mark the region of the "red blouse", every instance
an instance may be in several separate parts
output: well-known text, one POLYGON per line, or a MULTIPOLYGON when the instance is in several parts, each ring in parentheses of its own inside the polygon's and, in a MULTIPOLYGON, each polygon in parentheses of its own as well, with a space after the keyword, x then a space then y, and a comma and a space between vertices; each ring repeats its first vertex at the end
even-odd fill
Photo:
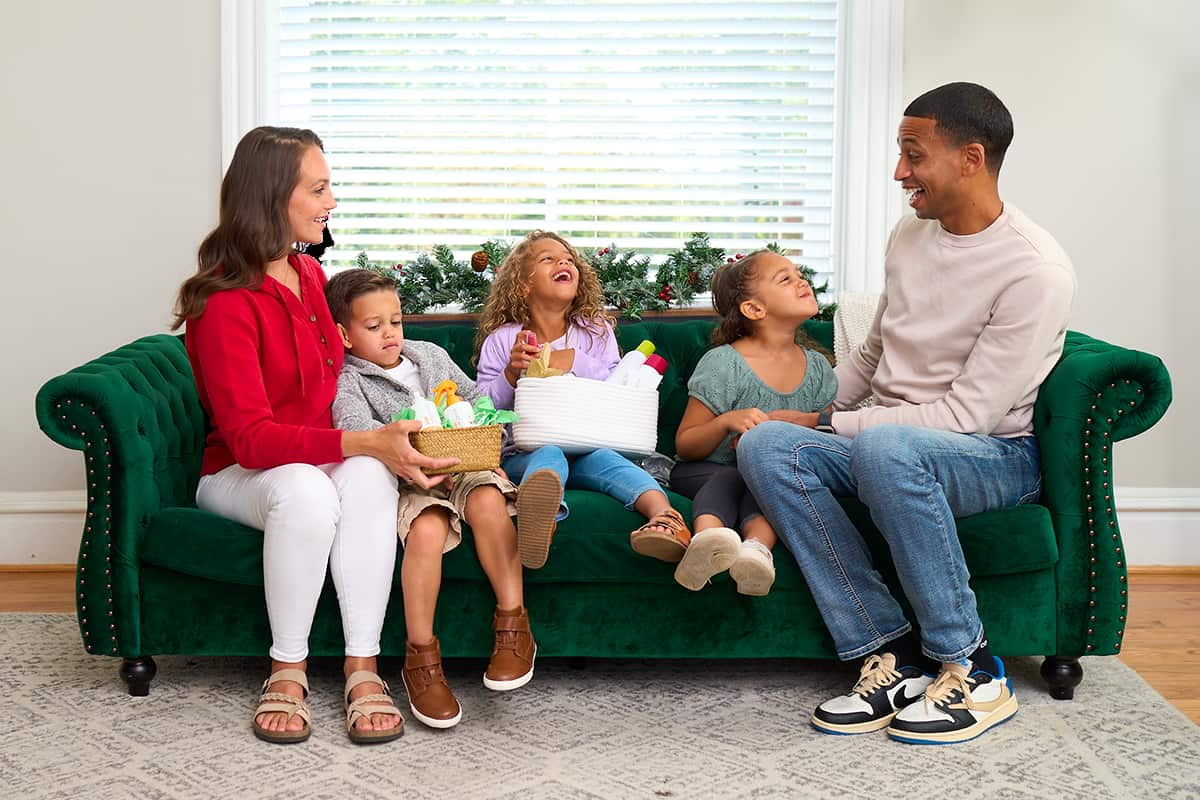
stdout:
POLYGON ((201 402, 212 423, 202 462, 201 475, 213 474, 234 463, 248 469, 264 469, 291 463, 321 464, 342 461, 341 432, 332 427, 331 408, 345 351, 324 297, 325 274, 314 258, 293 254, 288 261, 300 276, 301 298, 273 278, 265 275, 260 287, 219 291, 210 296, 203 314, 186 325, 186 346, 201 402))

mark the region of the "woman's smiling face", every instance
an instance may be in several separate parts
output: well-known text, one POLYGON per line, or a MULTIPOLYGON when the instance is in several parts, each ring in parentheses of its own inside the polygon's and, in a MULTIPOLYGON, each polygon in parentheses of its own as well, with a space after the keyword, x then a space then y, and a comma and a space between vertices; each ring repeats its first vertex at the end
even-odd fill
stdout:
POLYGON ((325 225, 328 221, 330 211, 337 206, 330 183, 330 171, 322 152, 317 146, 306 147, 301 160, 299 180, 289 199, 288 212, 294 242, 316 244, 322 242, 325 225))

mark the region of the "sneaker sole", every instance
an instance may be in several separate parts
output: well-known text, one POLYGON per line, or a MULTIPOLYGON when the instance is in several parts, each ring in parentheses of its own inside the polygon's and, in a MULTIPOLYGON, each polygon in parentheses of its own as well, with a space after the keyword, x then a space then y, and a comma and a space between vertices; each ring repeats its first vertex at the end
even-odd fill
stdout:
POLYGON ((810 723, 814 728, 823 733, 835 735, 856 735, 878 731, 889 726, 893 718, 898 712, 894 712, 885 717, 860 723, 842 724, 831 723, 820 719, 814 715, 810 719, 810 723))
POLYGON ((1011 719, 1018 711, 1017 697, 1013 695, 986 718, 969 727, 960 730, 937 733, 922 733, 909 731, 888 729, 887 733, 890 738, 907 744, 955 744, 969 741, 978 737, 990 729, 1011 719))
POLYGON ((767 596, 775 580, 775 574, 764 565, 758 562, 747 559, 734 563, 730 568, 730 575, 736 584, 738 593, 750 596, 767 596))
POLYGON ((516 501, 517 513, 517 548, 522 565, 529 569, 540 569, 546 562, 562 497, 562 485, 557 474, 552 470, 537 470, 520 484, 516 501))
POLYGON ((437 729, 447 729, 455 726, 460 722, 462 715, 462 710, 460 705, 459 711, 453 718, 447 719, 439 719, 426 716, 421 713, 410 702, 410 709, 416 719, 426 726, 437 729))
POLYGON ((488 678, 486 672, 483 677, 483 685, 487 688, 494 691, 510 691, 521 687, 527 684, 533 676, 537 650, 535 645, 534 653, 529 671, 523 675, 516 678, 504 681, 500 681, 488 678))
POLYGON ((736 560, 741 541, 735 532, 727 528, 714 528, 695 533, 674 573, 675 581, 689 590, 698 591, 706 586, 711 577, 730 568, 736 560), (730 536, 715 534, 704 536, 711 531, 729 532, 730 536))
POLYGON ((402 674, 402 682, 410 699, 409 707, 411 712, 418 721, 431 728, 442 729, 453 727, 460 722, 462 715, 462 706, 458 703, 458 712, 454 717, 447 719, 439 719, 427 716, 421 713, 411 701, 411 693, 402 674))

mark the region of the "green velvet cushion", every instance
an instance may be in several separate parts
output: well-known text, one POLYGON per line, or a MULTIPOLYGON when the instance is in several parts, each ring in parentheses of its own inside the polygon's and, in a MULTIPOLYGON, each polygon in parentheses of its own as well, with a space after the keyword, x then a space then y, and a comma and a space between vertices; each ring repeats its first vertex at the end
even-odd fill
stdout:
MULTIPOLYGON (((558 526, 546 567, 525 573, 526 584, 566 583, 673 583, 673 566, 634 553, 629 546, 629 532, 645 521, 637 513, 625 510, 613 498, 592 492, 568 491, 566 498, 572 514, 558 526)), ((144 561, 199 578, 248 585, 262 585, 262 532, 196 509, 172 508, 153 516, 141 546, 144 561)), ((1047 510, 1043 506, 1029 505, 970 517, 959 521, 959 535, 972 575, 987 576, 1034 571, 1052 566, 1058 559, 1057 549, 1047 510)), ((482 582, 487 580, 477 560, 468 528, 463 544, 445 557, 443 566, 445 579, 482 582)), ((885 572, 890 569, 885 543, 870 522, 864 507, 855 500, 843 500, 856 524, 865 531, 876 560, 885 572)), ((804 580, 785 546, 776 548, 777 590, 804 590, 804 580)), ((672 503, 686 515, 690 514, 690 501, 671 492, 672 503)), ((727 573, 715 577, 714 584, 729 581, 727 573)))

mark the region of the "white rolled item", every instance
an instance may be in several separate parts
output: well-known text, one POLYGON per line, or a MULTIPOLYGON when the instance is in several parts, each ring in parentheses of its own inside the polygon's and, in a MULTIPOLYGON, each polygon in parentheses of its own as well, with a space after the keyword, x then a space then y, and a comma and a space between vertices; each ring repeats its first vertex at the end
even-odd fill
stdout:
POLYGON ((608 447, 630 458, 642 458, 655 452, 657 441, 658 406, 659 396, 657 390, 615 384, 567 375, 545 378, 522 378, 517 382, 514 410, 521 419, 513 425, 513 441, 520 450, 533 450, 545 445, 556 445, 568 454, 581 454, 608 447))

